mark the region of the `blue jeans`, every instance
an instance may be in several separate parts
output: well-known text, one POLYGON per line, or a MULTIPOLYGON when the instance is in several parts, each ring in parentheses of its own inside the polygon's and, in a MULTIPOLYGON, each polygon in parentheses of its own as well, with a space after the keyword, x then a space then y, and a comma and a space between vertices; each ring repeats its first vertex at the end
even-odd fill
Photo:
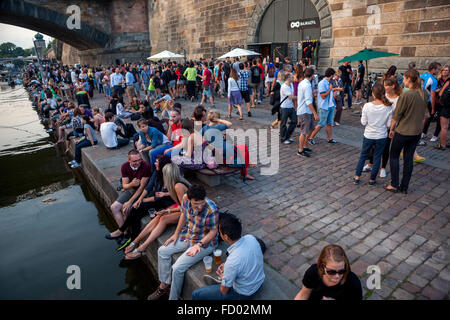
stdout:
POLYGON ((373 145, 375 148, 374 152, 373 165, 371 172, 370 180, 375 181, 379 170, 381 161, 381 157, 383 153, 386 141, 386 138, 380 139, 368 139, 364 137, 363 142, 361 153, 356 169, 356 176, 360 177, 364 166, 365 161, 369 158, 373 145))
MULTIPOLYGON (((348 107, 351 108, 352 106, 352 93, 351 84, 349 81, 348 83, 344 83, 344 89, 343 94, 347 93, 348 95, 348 107)), ((343 98, 343 106, 345 102, 343 98)))
POLYGON ((111 95, 111 87, 109 85, 105 85, 104 87, 106 96, 110 97, 111 95))
POLYGON ((154 162, 155 164, 156 158, 157 156, 164 153, 164 151, 172 147, 172 144, 168 143, 164 144, 159 145, 152 149, 148 151, 142 152, 142 155, 145 161, 149 162, 153 167, 154 162))
POLYGON ((232 286, 224 296, 220 291, 220 284, 208 286, 194 290, 192 294, 192 300, 252 300, 254 295, 248 296, 242 295, 234 291, 232 286))
MULTIPOLYGON (((81 163, 81 149, 83 148, 92 146, 91 142, 90 140, 86 138, 87 139, 82 140, 78 143, 76 144, 75 149, 75 160, 77 163, 81 163)), ((97 141, 94 141, 94 144, 97 144, 97 141)))

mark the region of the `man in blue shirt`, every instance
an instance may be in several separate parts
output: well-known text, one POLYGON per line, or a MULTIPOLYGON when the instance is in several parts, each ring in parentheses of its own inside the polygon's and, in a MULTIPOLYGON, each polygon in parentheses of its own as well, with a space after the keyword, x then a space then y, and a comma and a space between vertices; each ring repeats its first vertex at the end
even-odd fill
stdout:
POLYGON ((250 104, 250 95, 249 91, 248 82, 250 75, 248 71, 245 67, 244 63, 240 63, 239 66, 240 72, 239 70, 238 77, 239 75, 238 86, 239 86, 242 97, 246 104, 248 111, 248 116, 251 117, 250 104))
POLYGON ((310 137, 311 144, 315 144, 314 139, 315 135, 320 131, 322 127, 326 127, 326 131, 328 140, 328 143, 337 143, 332 137, 332 127, 334 119, 335 108, 336 106, 333 95, 333 88, 330 82, 331 79, 335 73, 335 69, 329 68, 325 72, 325 77, 319 82, 318 87, 318 106, 319 116, 320 120, 310 137))
POLYGON ((256 294, 265 280, 263 254, 261 247, 257 239, 251 235, 246 235, 241 238, 242 228, 241 223, 237 217, 228 213, 222 213, 219 220, 219 234, 226 243, 230 245, 227 250, 228 254, 226 262, 220 265, 217 271, 221 284, 212 285, 195 290, 192 295, 192 300, 251 300, 256 294))
POLYGON ((135 78, 133 74, 130 70, 129 67, 126 67, 126 80, 125 78, 126 84, 126 93, 129 100, 129 102, 131 102, 133 97, 136 97, 134 85, 135 81, 135 78))
MULTIPOLYGON (((424 126, 422 136, 423 139, 426 136, 428 129, 435 114, 436 110, 436 93, 438 82, 436 78, 440 71, 441 66, 438 62, 433 62, 428 66, 428 71, 420 76, 423 81, 422 88, 427 92, 429 96, 428 100, 428 104, 427 104, 430 115, 424 122, 424 126)), ((422 142, 422 146, 426 143, 422 142)))

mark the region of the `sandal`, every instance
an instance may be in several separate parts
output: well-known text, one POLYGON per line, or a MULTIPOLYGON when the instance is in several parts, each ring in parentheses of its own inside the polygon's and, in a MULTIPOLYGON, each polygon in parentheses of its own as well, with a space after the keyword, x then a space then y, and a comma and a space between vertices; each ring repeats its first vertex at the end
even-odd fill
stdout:
POLYGON ((228 118, 230 118, 231 120, 232 116, 231 114, 232 113, 228 114, 228 118))
POLYGON ((125 254, 127 254, 131 252, 135 249, 136 244, 133 242, 131 242, 125 249, 125 254))
POLYGON ((385 185, 387 186, 384 186, 384 189, 390 192, 397 193, 398 193, 399 190, 398 189, 393 187, 389 185, 385 185))
POLYGON ((136 249, 131 252, 127 254, 126 253, 125 259, 128 260, 134 260, 146 255, 146 253, 142 251, 136 249))

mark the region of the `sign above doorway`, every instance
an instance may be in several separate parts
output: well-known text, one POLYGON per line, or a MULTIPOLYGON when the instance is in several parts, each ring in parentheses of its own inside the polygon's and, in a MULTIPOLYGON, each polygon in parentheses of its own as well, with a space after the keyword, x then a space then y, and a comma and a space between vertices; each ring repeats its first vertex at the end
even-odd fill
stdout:
POLYGON ((316 18, 301 19, 293 20, 288 21, 288 30, 290 31, 304 29, 311 28, 315 28, 320 26, 320 22, 318 17, 314 17, 316 18))

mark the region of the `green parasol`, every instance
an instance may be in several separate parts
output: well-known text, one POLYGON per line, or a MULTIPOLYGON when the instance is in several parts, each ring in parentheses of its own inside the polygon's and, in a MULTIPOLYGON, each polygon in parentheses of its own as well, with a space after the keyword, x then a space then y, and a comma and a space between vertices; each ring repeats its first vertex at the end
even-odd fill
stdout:
MULTIPOLYGON (((393 56, 397 56, 398 54, 370 49, 364 48, 366 49, 361 50, 355 54, 344 58, 338 61, 338 63, 357 61, 366 61, 366 78, 368 81, 368 73, 369 75, 367 61, 373 59, 387 57, 393 56)), ((369 100, 369 97, 366 99, 369 100)))

